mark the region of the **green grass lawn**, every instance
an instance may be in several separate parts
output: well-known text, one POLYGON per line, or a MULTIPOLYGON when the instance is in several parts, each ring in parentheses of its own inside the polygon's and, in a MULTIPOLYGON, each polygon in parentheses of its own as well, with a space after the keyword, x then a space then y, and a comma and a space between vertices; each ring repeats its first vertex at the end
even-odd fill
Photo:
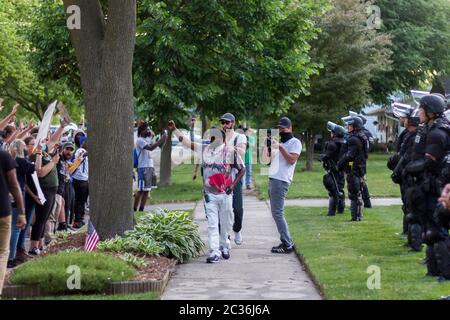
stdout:
POLYGON ((350 215, 347 209, 343 215, 332 217, 326 217, 327 208, 312 208, 290 207, 286 208, 286 215, 297 249, 303 256, 312 273, 320 284, 323 289, 325 296, 329 299, 434 299, 450 295, 450 282, 439 284, 436 278, 426 277, 426 266, 421 263, 426 253, 410 253, 403 245, 405 241, 400 234, 402 215, 399 205, 390 207, 376 207, 365 212, 363 221, 358 223, 350 222, 350 215), (367 286, 367 281, 370 274, 366 273, 367 269, 371 264, 379 267, 381 271, 381 289, 369 290, 367 286))
MULTIPOLYGON (((289 189, 287 198, 291 199, 302 198, 327 198, 327 193, 322 183, 323 176, 325 173, 320 162, 314 161, 314 170, 311 172, 302 172, 306 162, 303 154, 297 164, 293 182, 289 189)), ((389 155, 383 154, 370 154, 367 169, 369 191, 372 197, 400 197, 399 186, 393 183, 390 178, 391 172, 386 166, 389 155)), ((255 165, 253 176, 254 180, 260 199, 264 200, 268 198, 267 192, 268 178, 267 174, 261 174, 261 171, 269 167, 261 165, 255 165)))
POLYGON ((199 175, 195 181, 192 180, 194 165, 182 164, 172 169, 172 179, 173 185, 169 187, 159 187, 151 191, 151 199, 147 202, 151 204, 166 203, 188 201, 196 201, 202 199, 202 177, 199 175))

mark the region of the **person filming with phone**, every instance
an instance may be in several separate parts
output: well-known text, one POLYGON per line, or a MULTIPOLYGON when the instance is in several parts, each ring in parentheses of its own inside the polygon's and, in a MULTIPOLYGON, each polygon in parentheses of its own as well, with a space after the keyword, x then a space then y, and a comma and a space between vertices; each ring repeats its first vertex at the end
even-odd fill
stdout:
POLYGON ((272 215, 276 224, 280 236, 281 244, 271 249, 271 253, 291 253, 294 249, 294 244, 291 236, 289 232, 288 225, 284 216, 284 203, 289 187, 293 180, 295 167, 302 150, 302 145, 300 141, 293 136, 291 119, 284 117, 278 121, 279 136, 280 142, 270 135, 263 149, 262 157, 264 162, 270 162, 269 173, 269 183, 268 192, 270 200, 270 204, 272 215))

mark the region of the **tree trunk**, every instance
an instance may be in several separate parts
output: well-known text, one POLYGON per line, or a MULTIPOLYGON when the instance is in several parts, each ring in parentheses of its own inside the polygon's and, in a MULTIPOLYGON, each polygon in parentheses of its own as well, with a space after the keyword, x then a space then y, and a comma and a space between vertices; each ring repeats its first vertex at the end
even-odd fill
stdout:
POLYGON ((167 141, 161 150, 160 171, 160 186, 165 187, 172 185, 171 177, 172 157, 171 159, 172 151, 172 140, 168 137, 167 141))
POLYGON ((314 152, 314 133, 312 130, 308 129, 306 135, 306 143, 307 153, 306 166, 305 170, 307 171, 311 171, 313 170, 314 152))
POLYGON ((108 0, 108 21, 106 25, 99 0, 64 0, 64 6, 79 5, 81 12, 81 30, 70 30, 72 43, 75 49, 80 70, 81 81, 86 108, 86 119, 88 124, 89 158, 90 165, 89 180, 91 221, 102 239, 110 238, 122 234, 133 227, 132 195, 133 143, 133 110, 132 65, 135 42, 136 22, 136 0, 108 0))
POLYGON ((200 117, 201 121, 202 129, 201 128, 202 132, 202 138, 203 136, 207 130, 207 122, 205 113, 204 109, 201 109, 200 117))

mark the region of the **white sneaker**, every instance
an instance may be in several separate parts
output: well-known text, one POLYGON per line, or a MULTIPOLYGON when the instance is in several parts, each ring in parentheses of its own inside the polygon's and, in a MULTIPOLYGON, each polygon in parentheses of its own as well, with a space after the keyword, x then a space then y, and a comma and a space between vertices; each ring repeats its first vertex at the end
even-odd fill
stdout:
POLYGON ((241 232, 235 232, 235 235, 234 240, 236 244, 237 245, 241 245, 242 243, 242 237, 241 232))

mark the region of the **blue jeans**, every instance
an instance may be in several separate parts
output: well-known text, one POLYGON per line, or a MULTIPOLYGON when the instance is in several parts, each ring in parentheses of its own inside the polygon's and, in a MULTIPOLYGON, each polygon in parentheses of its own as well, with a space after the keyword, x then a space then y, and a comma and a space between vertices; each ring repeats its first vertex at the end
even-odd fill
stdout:
POLYGON ((25 203, 26 223, 26 228, 22 230, 21 230, 17 245, 17 248, 23 250, 21 251, 26 251, 25 247, 26 235, 30 227, 32 221, 32 217, 34 213, 35 207, 35 203, 33 199, 27 194, 25 194, 25 203))
POLYGON ((243 214, 243 203, 242 182, 242 178, 236 185, 236 186, 233 190, 233 199, 232 201, 234 217, 233 231, 236 232, 240 232, 242 228, 243 214))
POLYGON ((13 208, 12 213, 11 227, 10 246, 9 255, 8 260, 14 260, 16 256, 17 247, 18 241, 20 235, 21 229, 16 227, 17 222, 19 214, 19 210, 17 208, 13 208))
POLYGON ((245 164, 246 170, 246 178, 245 176, 246 185, 247 187, 251 185, 252 171, 252 166, 254 165, 250 164, 245 164))
POLYGON ((280 237, 281 242, 287 247, 291 247, 293 245, 293 241, 289 232, 288 226, 284 216, 284 203, 289 186, 290 183, 279 180, 270 178, 269 183, 268 192, 269 196, 272 215, 276 224, 280 237))

